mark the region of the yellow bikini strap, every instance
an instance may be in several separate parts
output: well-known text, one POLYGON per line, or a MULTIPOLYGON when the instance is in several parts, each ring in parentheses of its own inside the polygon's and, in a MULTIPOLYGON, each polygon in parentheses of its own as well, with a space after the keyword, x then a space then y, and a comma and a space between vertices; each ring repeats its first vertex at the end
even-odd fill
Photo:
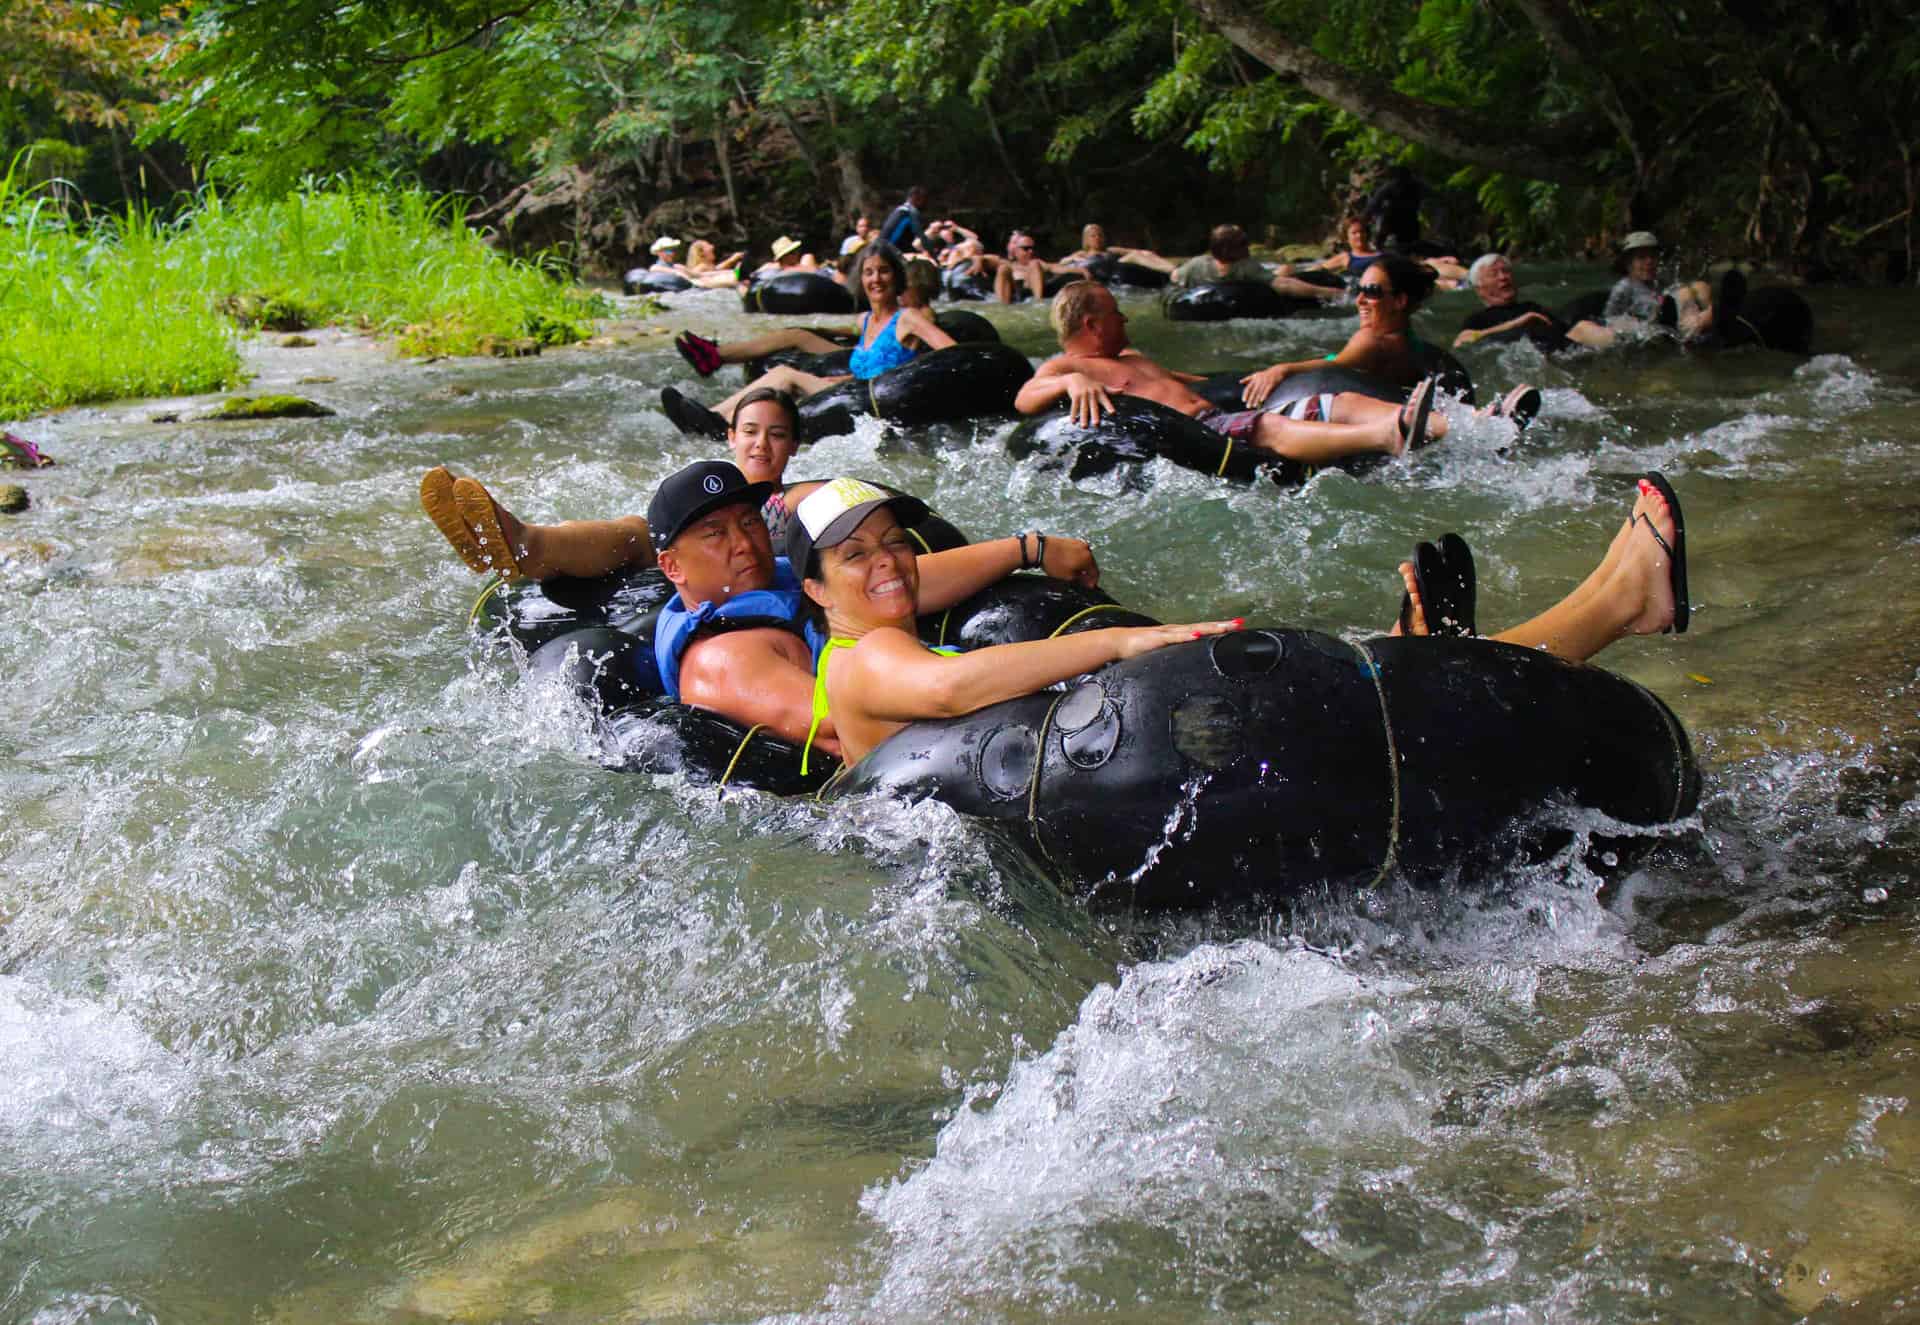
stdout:
POLYGON ((816 675, 812 702, 811 721, 803 751, 800 771, 804 777, 809 771, 810 751, 820 724, 830 714, 827 693, 827 662, 835 649, 852 647, 858 642, 852 639, 833 637, 827 640, 816 663, 816 675))

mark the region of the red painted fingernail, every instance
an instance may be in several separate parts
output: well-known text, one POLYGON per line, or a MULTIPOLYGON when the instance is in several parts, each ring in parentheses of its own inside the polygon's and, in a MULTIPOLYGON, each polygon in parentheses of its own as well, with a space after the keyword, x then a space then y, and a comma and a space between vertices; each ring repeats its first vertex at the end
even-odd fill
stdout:
POLYGON ((1650 491, 1652 486, 1650 482, 1644 478, 1637 481, 1637 486, 1639 491, 1644 494, 1650 491))
POLYGON ((1244 618, 1232 618, 1232 624, 1236 629, 1244 626, 1244 618))
POLYGON ((1194 630, 1191 636, 1195 639, 1199 639, 1203 637, 1203 632, 1199 630, 1194 630))

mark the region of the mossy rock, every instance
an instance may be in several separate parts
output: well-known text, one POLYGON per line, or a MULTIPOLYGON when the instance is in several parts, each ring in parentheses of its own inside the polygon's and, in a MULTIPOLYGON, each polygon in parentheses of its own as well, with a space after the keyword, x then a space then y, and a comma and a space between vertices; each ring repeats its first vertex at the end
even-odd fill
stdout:
POLYGON ((528 315, 525 322, 526 335, 543 346, 563 346, 583 341, 593 334, 593 327, 590 320, 575 320, 552 317, 540 312, 533 312, 528 315))
POLYGON ((280 348, 311 348, 316 346, 317 342, 313 339, 303 335, 291 334, 282 337, 278 343, 280 348))
POLYGON ((31 504, 28 492, 23 486, 9 484, 0 484, 0 514, 17 514, 27 511, 31 504))
POLYGON ((478 346, 479 353, 498 358, 537 357, 541 351, 541 344, 532 337, 507 337, 485 336, 480 339, 478 346))
POLYGON ((292 395, 265 395, 261 396, 237 396, 228 399, 199 418, 207 421, 248 420, 288 418, 316 418, 333 416, 336 411, 304 397, 292 395))
POLYGON ((291 296, 277 291, 249 291, 222 296, 216 302, 217 310, 242 327, 289 333, 303 331, 313 324, 312 313, 291 296))

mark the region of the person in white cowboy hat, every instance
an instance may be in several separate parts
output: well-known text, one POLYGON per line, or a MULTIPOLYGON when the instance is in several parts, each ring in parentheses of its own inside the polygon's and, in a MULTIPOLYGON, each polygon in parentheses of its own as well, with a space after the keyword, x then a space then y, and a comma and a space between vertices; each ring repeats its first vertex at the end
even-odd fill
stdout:
POLYGON ((654 259, 654 269, 660 270, 679 271, 678 255, 682 247, 682 242, 678 237, 663 235, 656 238, 651 244, 649 250, 654 259))
POLYGON ((804 246, 802 241, 787 235, 781 235, 772 244, 772 260, 756 270, 756 276, 765 277, 787 271, 817 271, 819 265, 813 253, 802 251, 804 246))

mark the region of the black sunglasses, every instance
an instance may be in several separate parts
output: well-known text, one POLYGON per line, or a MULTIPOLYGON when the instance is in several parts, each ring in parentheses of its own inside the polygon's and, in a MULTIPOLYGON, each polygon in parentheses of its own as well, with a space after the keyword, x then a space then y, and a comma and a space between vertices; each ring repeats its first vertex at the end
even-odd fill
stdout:
POLYGON ((1362 284, 1357 287, 1355 298, 1359 300, 1376 301, 1396 293, 1392 288, 1382 285, 1374 285, 1362 284))

